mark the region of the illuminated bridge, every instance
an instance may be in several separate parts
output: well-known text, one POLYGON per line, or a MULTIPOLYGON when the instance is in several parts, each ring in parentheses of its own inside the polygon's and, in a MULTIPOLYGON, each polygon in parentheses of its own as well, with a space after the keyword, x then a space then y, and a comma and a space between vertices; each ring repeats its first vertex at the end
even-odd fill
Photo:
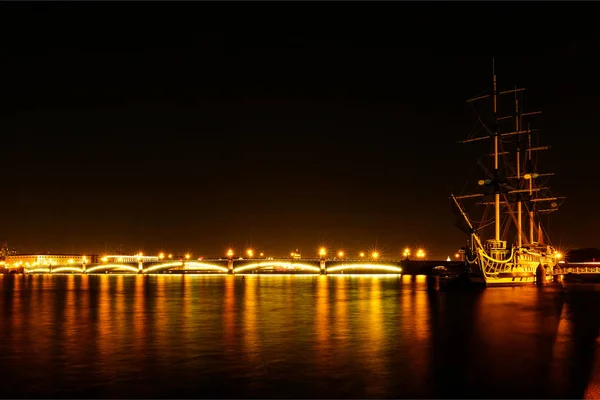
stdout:
POLYGON ((559 263, 559 268, 554 268, 554 275, 582 274, 596 274, 600 275, 600 262, 569 262, 563 263, 559 263))
POLYGON ((403 260, 399 261, 351 260, 301 259, 233 259, 221 259, 166 261, 139 261, 119 262, 107 261, 103 262, 77 265, 72 264, 25 268, 24 273, 50 273, 54 274, 69 273, 95 274, 100 273, 124 273, 147 274, 167 273, 230 274, 266 273, 323 274, 342 274, 365 273, 394 274, 409 274, 413 275, 429 273, 434 266, 442 265, 450 268, 462 264, 458 262, 436 261, 413 261, 403 260))

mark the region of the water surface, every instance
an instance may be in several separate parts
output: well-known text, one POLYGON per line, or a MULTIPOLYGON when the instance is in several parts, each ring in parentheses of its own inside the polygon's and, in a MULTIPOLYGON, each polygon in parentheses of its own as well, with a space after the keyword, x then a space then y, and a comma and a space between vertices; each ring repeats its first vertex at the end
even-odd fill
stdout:
POLYGON ((596 343, 600 321, 600 285, 495 288, 479 292, 441 292, 428 290, 424 276, 195 276, 185 275, 137 276, 107 275, 74 275, 0 276, 0 369, 3 398, 448 398, 576 398, 600 396, 599 353, 596 343))

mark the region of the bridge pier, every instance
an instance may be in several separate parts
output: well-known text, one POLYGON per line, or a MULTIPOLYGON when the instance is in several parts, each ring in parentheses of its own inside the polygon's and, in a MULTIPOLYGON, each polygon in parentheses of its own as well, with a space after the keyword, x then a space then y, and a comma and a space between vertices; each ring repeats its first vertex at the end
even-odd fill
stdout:
POLYGON ((140 260, 138 263, 138 274, 142 274, 143 272, 143 264, 140 260))
POLYGON ((321 259, 320 262, 320 275, 327 275, 326 265, 326 261, 323 259, 321 259))
POLYGON ((228 272, 226 272, 230 275, 233 275, 234 273, 234 263, 232 258, 228 259, 227 266, 228 272))

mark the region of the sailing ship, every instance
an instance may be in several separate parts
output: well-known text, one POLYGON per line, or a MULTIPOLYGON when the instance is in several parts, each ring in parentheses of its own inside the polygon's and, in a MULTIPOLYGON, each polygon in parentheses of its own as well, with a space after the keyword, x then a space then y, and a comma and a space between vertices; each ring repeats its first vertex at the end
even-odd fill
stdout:
POLYGON ((488 152, 477 161, 484 174, 479 175, 474 193, 450 196, 461 218, 464 229, 469 235, 464 251, 466 272, 461 276, 469 282, 486 287, 505 285, 519 285, 544 282, 552 278, 553 272, 563 255, 552 245, 542 223, 542 217, 558 210, 564 198, 552 195, 546 185, 553 173, 538 170, 539 153, 550 148, 539 144, 539 129, 532 129, 532 123, 541 112, 524 112, 523 107, 525 88, 515 88, 498 92, 495 65, 492 65, 493 79, 490 93, 466 101, 477 111, 482 104, 487 105, 487 115, 478 111, 478 120, 474 132, 460 143, 476 144, 486 144, 488 152), (510 101, 510 112, 504 116, 499 113, 500 105, 507 106, 510 101), (468 200, 475 200, 477 212, 467 211, 468 200), (469 216, 480 216, 477 220, 469 216))

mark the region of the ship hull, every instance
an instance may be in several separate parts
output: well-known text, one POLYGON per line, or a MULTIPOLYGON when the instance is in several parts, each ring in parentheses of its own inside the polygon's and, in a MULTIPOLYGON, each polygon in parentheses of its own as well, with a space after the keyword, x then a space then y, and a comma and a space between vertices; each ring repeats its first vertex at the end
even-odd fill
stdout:
POLYGON ((483 279, 485 287, 521 286, 537 284, 543 284, 552 281, 553 270, 555 263, 554 259, 543 254, 538 254, 529 252, 525 253, 517 250, 511 258, 513 262, 502 262, 502 260, 494 260, 481 249, 475 259, 471 261, 469 266, 471 271, 470 278, 474 285, 480 285, 483 279))
POLYGON ((513 276, 507 276, 495 278, 489 278, 485 279, 485 283, 486 287, 516 286, 531 285, 536 283, 536 278, 535 274, 530 274, 526 275, 522 274, 516 274, 513 276))

